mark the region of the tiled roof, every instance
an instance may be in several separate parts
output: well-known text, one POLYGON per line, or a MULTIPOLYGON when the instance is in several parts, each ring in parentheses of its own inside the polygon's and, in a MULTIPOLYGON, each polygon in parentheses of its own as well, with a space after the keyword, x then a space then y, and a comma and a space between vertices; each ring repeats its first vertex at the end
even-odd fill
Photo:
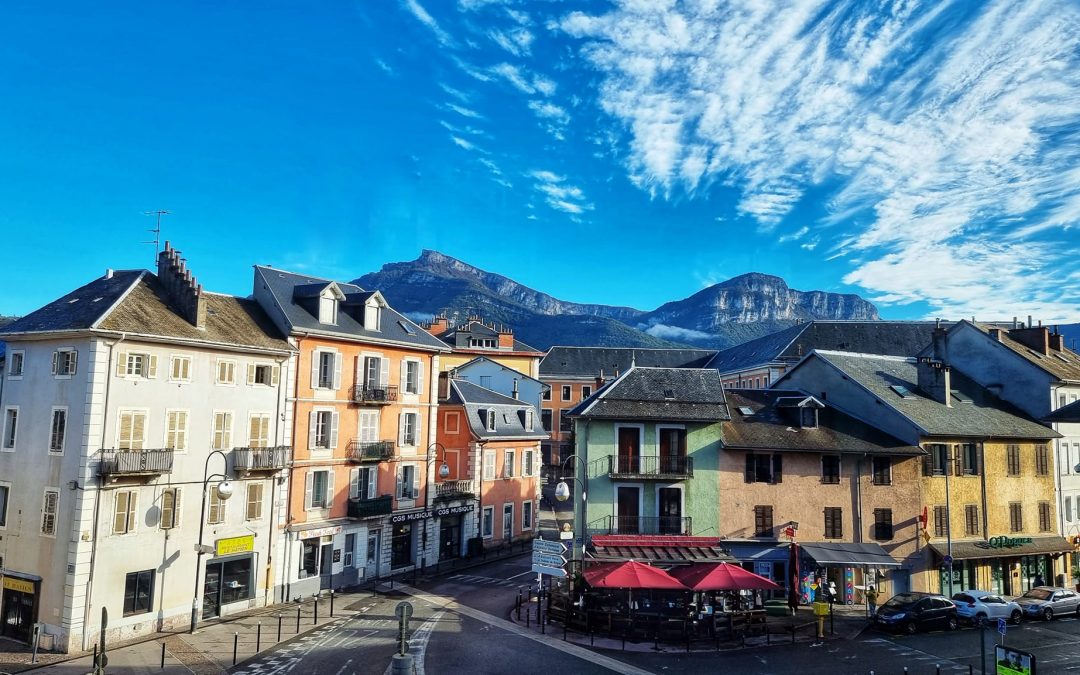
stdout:
MULTIPOLYGON (((319 322, 318 317, 296 302, 294 293, 299 288, 303 297, 317 297, 319 290, 329 285, 332 281, 256 265, 256 283, 265 283, 292 330, 302 332, 311 331, 347 339, 368 339, 378 342, 389 342, 426 349, 448 351, 447 346, 442 342, 401 314, 389 307, 384 308, 379 331, 367 329, 343 307, 339 312, 336 325, 327 325, 319 322)), ((365 290, 352 284, 337 281, 337 286, 347 297, 352 298, 354 294, 365 294, 365 290)))
POLYGON ((567 413, 573 417, 642 420, 649 419, 716 422, 729 419, 728 409, 723 388, 717 372, 713 370, 686 368, 660 368, 634 367, 624 373, 567 413))
POLYGON ((1047 423, 1080 423, 1080 401, 1075 401, 1052 412, 1041 420, 1047 423))
POLYGON ((123 270, 114 272, 111 277, 100 277, 0 329, 0 334, 31 333, 91 329, 117 301, 145 274, 150 274, 144 270, 123 270))
MULTIPOLYGON (((1026 360, 1058 379, 1064 381, 1080 381, 1080 355, 1068 349, 1058 350, 1051 349, 1049 354, 1041 354, 1009 336, 1008 329, 1000 328, 998 334, 998 342, 1026 360)), ((982 323, 964 322, 976 328, 989 336, 990 330, 997 327, 982 323)))
POLYGON ((799 422, 800 407, 783 407, 781 399, 791 398, 806 399, 808 394, 792 390, 762 389, 726 389, 731 420, 724 423, 724 447, 738 449, 763 449, 817 452, 860 453, 887 455, 912 455, 925 454, 921 448, 908 445, 896 438, 827 404, 817 410, 817 428, 801 428, 799 422))
POLYGON ((816 320, 794 326, 721 351, 709 362, 708 367, 716 369, 723 373, 779 362, 794 363, 815 349, 899 356, 915 356, 924 347, 930 343, 935 322, 925 321, 836 321, 816 320))
POLYGON ((1059 434, 1033 420, 1017 409, 955 370, 951 371, 951 388, 963 401, 954 397, 951 407, 937 401, 919 390, 916 359, 910 358, 823 351, 816 351, 813 355, 829 363, 866 389, 885 404, 895 409, 928 435, 1041 439, 1057 438, 1059 434), (907 390, 907 395, 903 396, 891 387, 900 386, 907 390))
POLYGON ((553 346, 541 362, 539 371, 541 378, 578 377, 596 377, 603 371, 606 377, 612 377, 629 369, 633 365, 644 367, 683 368, 701 368, 716 354, 716 350, 686 349, 655 349, 553 346))
POLYGON ((467 381, 451 379, 449 395, 444 403, 462 405, 465 409, 467 421, 474 436, 482 440, 519 439, 531 439, 540 440, 549 438, 549 433, 542 428, 540 417, 534 406, 524 401, 507 396, 467 381), (533 427, 531 431, 526 429, 524 418, 524 411, 532 411, 533 427), (496 431, 487 430, 487 416, 491 414, 496 414, 496 431))

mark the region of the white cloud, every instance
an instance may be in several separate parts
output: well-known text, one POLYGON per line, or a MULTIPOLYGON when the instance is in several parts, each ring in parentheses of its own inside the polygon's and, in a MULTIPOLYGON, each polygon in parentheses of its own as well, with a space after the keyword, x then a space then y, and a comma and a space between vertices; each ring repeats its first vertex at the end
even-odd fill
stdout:
POLYGON ((381 58, 376 58, 375 61, 376 65, 387 74, 394 74, 394 70, 381 58))
POLYGON ((404 7, 421 23, 426 26, 433 32, 437 39, 443 46, 450 47, 454 46, 454 41, 450 35, 444 30, 439 25, 436 21, 417 0, 401 0, 404 7))
POLYGON ((528 30, 522 27, 518 27, 508 30, 492 29, 487 32, 487 37, 506 51, 515 56, 522 57, 529 55, 535 36, 528 30))
POLYGON ((468 94, 447 84, 440 82, 439 87, 445 92, 464 103, 470 103, 470 98, 468 94))
POLYGON ((646 326, 641 324, 639 328, 648 334, 661 339, 680 340, 691 340, 691 341, 715 338, 716 336, 705 332, 659 323, 646 326))
POLYGON ((451 103, 446 103, 444 108, 455 112, 462 116, 474 119, 484 119, 483 115, 471 109, 451 103))
POLYGON ((810 229, 808 226, 802 226, 797 230, 789 234, 783 235, 778 238, 778 243, 786 243, 799 240, 809 233, 810 229))
POLYGON ((544 195, 546 203, 552 208, 574 215, 579 215, 594 208, 592 204, 587 203, 584 192, 581 188, 566 183, 566 178, 548 170, 533 170, 525 174, 534 180, 534 188, 539 192, 544 195))
POLYGON ((514 65, 503 62, 489 68, 491 73, 501 78, 523 93, 528 94, 534 94, 539 93, 549 97, 556 91, 556 83, 546 77, 528 72, 514 65))
POLYGON ((453 143, 459 147, 466 150, 476 150, 477 146, 471 142, 464 139, 458 136, 452 135, 450 137, 453 143))
MULTIPOLYGON (((1065 233, 1080 220, 1080 6, 1071 0, 991 1, 978 4, 921 0, 887 0, 881 3, 818 0, 790 3, 622 0, 604 14, 567 13, 556 22, 558 30, 577 39, 587 64, 599 73, 598 103, 630 137, 625 159, 630 180, 653 195, 693 194, 703 184, 724 184, 741 192, 735 209, 767 231, 779 226, 802 202, 822 202, 828 211, 823 223, 836 229, 829 258, 847 257, 852 267, 847 279, 894 301, 928 300, 934 312, 970 315, 966 308, 989 309, 990 304, 1030 303, 1061 316, 1080 317, 1080 309, 1064 301, 1061 285, 1038 285, 1051 269, 1074 269, 1075 232, 1065 233), (935 255, 942 264, 948 251, 953 254, 952 276, 922 269, 919 256, 935 255), (1018 280, 1000 278, 1008 268, 1018 280), (1017 258, 1003 269, 1008 253, 1017 258)), ((821 239, 808 230, 798 238, 801 248, 814 251, 821 239)))

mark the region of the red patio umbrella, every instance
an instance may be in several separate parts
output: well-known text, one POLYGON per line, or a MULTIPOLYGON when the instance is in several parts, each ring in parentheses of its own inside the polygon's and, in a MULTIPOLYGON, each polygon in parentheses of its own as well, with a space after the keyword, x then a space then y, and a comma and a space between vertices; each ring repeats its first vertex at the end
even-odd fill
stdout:
POLYGON ((780 586, 766 578, 748 571, 741 567, 724 562, 717 563, 700 563, 673 569, 671 575, 692 590, 701 591, 724 591, 747 590, 779 590, 780 586))
POLYGON ((584 571, 585 580, 593 587, 602 588, 649 589, 664 590, 689 590, 684 584, 663 570, 632 560, 619 563, 604 563, 592 566, 584 571))

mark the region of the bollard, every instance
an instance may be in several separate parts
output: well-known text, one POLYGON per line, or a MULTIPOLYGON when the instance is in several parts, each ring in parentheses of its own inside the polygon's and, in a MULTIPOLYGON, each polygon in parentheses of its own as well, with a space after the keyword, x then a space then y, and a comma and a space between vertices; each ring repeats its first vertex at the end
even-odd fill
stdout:
POLYGON ((941 671, 940 665, 938 663, 936 666, 936 675, 940 675, 941 671))
POLYGON ((281 642, 282 622, 282 615, 279 613, 277 616, 277 642, 281 642))
POLYGON ((313 620, 313 625, 318 625, 318 595, 313 593, 313 607, 314 611, 313 620))
POLYGON ((257 654, 261 649, 261 621, 257 623, 256 650, 257 654))
POLYGON ((330 619, 334 618, 334 603, 335 593, 333 589, 331 589, 330 594, 330 619))
POLYGON ((234 632, 234 641, 233 656, 232 665, 236 665, 237 661, 238 643, 238 632, 234 632))
POLYGON ((165 667, 166 645, 162 641, 161 645, 160 668, 163 670, 165 667))
POLYGON ((296 628, 295 633, 298 634, 299 632, 301 617, 301 607, 299 604, 297 608, 296 624, 296 628))
POLYGON ((531 628, 531 609, 527 608, 526 611, 526 616, 527 628, 531 628))

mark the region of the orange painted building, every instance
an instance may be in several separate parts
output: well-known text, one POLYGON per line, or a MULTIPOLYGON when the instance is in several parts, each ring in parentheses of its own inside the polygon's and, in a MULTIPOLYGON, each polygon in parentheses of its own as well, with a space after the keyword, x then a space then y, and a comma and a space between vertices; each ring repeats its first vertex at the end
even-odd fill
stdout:
POLYGON ((433 563, 437 555, 429 508, 436 497, 428 488, 435 471, 436 376, 440 354, 449 351, 445 345, 387 305, 381 294, 351 285, 256 266, 254 296, 299 351, 290 364, 292 442, 294 450, 287 505, 285 561, 289 571, 284 599, 433 563))

